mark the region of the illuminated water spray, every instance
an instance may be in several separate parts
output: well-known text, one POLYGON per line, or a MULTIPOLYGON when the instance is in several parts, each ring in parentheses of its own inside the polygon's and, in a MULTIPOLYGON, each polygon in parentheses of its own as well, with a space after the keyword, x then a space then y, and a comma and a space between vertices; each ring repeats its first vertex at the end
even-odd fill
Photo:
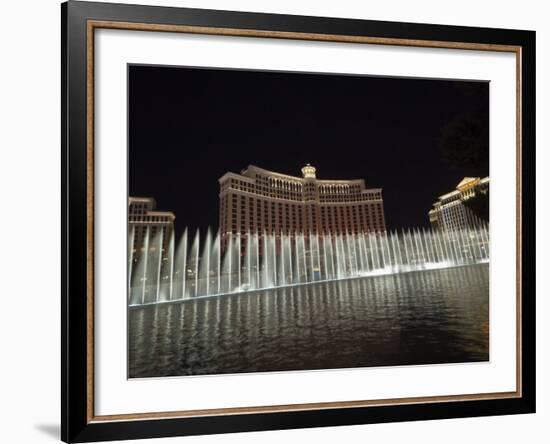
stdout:
MULTIPOLYGON (((419 229, 396 232, 325 235, 309 233, 280 234, 250 233, 223 236, 219 232, 214 235, 208 229, 204 236, 197 230, 191 243, 186 228, 177 245, 173 236, 165 243, 161 233, 153 235, 147 229, 141 252, 129 248, 129 302, 131 306, 177 301, 199 297, 211 296, 309 283, 450 267, 489 262, 489 233, 486 224, 475 228, 447 232, 419 229)), ((133 245, 134 231, 129 231, 129 245, 133 245)))

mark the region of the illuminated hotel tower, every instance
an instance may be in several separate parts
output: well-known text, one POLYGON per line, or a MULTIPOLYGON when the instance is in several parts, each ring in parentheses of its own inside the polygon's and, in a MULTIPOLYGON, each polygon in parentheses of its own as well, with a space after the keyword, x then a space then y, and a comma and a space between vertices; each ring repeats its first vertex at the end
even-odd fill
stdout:
POLYGON ((364 179, 346 180, 317 180, 315 167, 308 164, 302 168, 302 178, 270 171, 251 165, 239 174, 228 172, 219 179, 220 187, 220 231, 222 240, 231 234, 261 233, 289 234, 300 233, 338 234, 386 231, 381 188, 366 189, 364 179))
POLYGON ((431 225, 434 229, 442 231, 451 231, 469 228, 475 228, 485 223, 464 203, 480 194, 486 195, 489 191, 489 177, 482 178, 476 177, 466 177, 457 185, 456 189, 446 194, 439 196, 438 201, 434 203, 432 208, 428 214, 431 225))
POLYGON ((162 258, 166 258, 168 253, 170 240, 174 227, 175 214, 170 211, 160 211, 156 210, 156 200, 150 197, 129 197, 128 206, 128 214, 129 234, 132 241, 130 256, 136 263, 146 249, 148 243, 150 249, 155 248, 151 241, 157 236, 160 236, 162 258))

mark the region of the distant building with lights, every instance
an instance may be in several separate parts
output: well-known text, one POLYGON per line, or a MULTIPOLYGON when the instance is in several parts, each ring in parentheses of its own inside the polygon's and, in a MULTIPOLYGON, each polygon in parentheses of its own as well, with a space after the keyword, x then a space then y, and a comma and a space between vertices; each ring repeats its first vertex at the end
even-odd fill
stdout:
POLYGON ((174 228, 174 224, 175 216, 173 212, 167 211, 156 211, 156 199, 149 197, 130 197, 128 211, 129 237, 131 244, 131 253, 129 257, 133 258, 133 262, 137 262, 149 244, 149 249, 156 248, 154 240, 158 240, 161 245, 163 258, 167 257, 169 249, 170 241, 174 228))
POLYGON ((267 170, 251 165, 239 174, 228 172, 219 179, 220 189, 219 197, 220 217, 219 223, 222 240, 232 234, 260 233, 291 234, 297 233, 330 234, 346 234, 368 232, 382 232, 386 230, 382 193, 382 188, 366 188, 364 179, 346 180, 317 180, 315 167, 308 164, 301 169, 302 177, 297 177, 267 170))
POLYGON ((465 203, 469 200, 480 194, 487 194, 489 191, 489 177, 482 178, 476 177, 466 177, 457 185, 456 189, 446 194, 439 196, 438 201, 434 203, 432 208, 428 214, 431 225, 434 229, 442 231, 451 231, 466 228, 477 227, 485 222, 474 213, 465 203))

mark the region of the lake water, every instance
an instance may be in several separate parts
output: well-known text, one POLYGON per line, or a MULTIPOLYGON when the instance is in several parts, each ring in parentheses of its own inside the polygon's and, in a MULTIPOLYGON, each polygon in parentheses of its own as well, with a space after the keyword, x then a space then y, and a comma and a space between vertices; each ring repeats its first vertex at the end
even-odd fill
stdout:
POLYGON ((488 264, 319 283, 129 309, 129 377, 149 377, 321 369, 485 361, 489 360, 489 289, 488 264))

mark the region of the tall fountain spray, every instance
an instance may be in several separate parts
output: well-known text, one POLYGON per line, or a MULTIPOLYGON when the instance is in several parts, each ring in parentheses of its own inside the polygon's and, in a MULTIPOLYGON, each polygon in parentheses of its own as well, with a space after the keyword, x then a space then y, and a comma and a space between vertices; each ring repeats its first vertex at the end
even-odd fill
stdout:
POLYGON ((224 234, 207 231, 204 236, 197 230, 190 245, 187 228, 177 243, 172 232, 167 240, 163 231, 153 233, 147 228, 141 251, 133 249, 135 232, 129 229, 128 248, 129 258, 128 265, 129 305, 136 306, 285 286, 306 284, 318 281, 337 280, 367 276, 444 268, 489 262, 489 233, 487 224, 478 227, 448 232, 419 229, 388 233, 363 233, 328 235, 313 233, 263 233, 224 234))

